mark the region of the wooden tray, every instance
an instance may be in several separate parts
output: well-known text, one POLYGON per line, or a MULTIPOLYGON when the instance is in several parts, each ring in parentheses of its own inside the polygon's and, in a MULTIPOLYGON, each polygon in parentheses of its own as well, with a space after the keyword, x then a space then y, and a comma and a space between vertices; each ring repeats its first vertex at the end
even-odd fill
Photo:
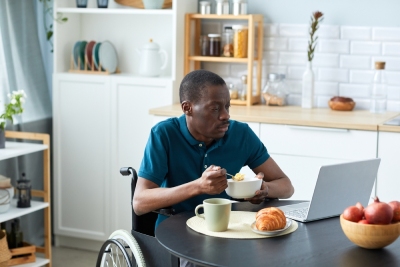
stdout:
POLYGON ((7 262, 7 266, 11 266, 21 264, 29 263, 34 262, 36 261, 36 257, 35 253, 36 251, 36 247, 26 242, 23 242, 23 247, 12 249, 10 249, 11 255, 12 253, 12 258, 7 262))
MULTIPOLYGON (((139 8, 143 9, 144 7, 142 0, 113 0, 117 3, 122 5, 129 6, 137 8, 139 8)), ((172 0, 164 0, 163 9, 170 8, 172 7, 172 0)))

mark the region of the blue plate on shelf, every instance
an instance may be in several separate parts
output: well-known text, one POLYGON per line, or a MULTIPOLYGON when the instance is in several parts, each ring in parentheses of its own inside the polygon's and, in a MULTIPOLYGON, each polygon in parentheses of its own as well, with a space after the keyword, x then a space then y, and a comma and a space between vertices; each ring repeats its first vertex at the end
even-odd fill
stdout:
MULTIPOLYGON (((99 69, 100 61, 99 54, 99 50, 101 46, 101 42, 97 42, 94 46, 92 52, 92 56, 95 68, 97 70, 99 69)), ((102 71, 104 70, 102 67, 102 71)))
POLYGON ((78 41, 73 45, 72 52, 73 60, 74 64, 74 68, 77 69, 78 69, 78 61, 79 55, 80 41, 78 41))
POLYGON ((106 70, 111 73, 115 73, 117 69, 118 65, 118 57, 117 52, 114 46, 111 42, 107 41, 104 41, 101 45, 99 51, 99 55, 101 66, 106 70))
POLYGON ((85 69, 85 52, 87 44, 87 41, 81 41, 79 47, 79 57, 80 65, 80 69, 83 70, 85 69))

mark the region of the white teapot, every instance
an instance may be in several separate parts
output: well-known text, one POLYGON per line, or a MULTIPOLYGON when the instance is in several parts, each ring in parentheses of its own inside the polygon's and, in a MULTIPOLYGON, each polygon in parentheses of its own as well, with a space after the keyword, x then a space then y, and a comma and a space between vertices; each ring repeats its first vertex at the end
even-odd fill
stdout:
POLYGON ((139 74, 142 76, 151 77, 155 77, 160 76, 162 70, 166 68, 168 61, 168 54, 164 49, 160 49, 159 45, 155 43, 150 38, 150 42, 142 47, 140 50, 136 48, 136 52, 140 55, 140 59, 139 74))

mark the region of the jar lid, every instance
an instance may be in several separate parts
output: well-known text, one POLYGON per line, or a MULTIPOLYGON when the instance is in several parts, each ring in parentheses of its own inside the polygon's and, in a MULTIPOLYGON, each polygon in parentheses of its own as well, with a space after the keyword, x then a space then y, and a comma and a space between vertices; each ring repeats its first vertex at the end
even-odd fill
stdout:
POLYGON ((247 29, 249 27, 246 25, 232 25, 232 29, 237 30, 243 29, 247 29))
POLYGON ((218 34, 208 34, 208 37, 219 37, 222 35, 218 34))
POLYGON ((375 62, 375 69, 385 69, 385 62, 375 62))

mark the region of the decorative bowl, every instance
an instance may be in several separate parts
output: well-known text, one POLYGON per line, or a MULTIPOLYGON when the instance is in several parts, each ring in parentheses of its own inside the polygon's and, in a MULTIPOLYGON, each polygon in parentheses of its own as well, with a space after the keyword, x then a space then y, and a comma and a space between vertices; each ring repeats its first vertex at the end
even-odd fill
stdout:
POLYGON ((256 191, 260 189, 262 184, 262 179, 254 178, 249 178, 245 177, 244 180, 239 181, 235 181, 231 179, 228 179, 228 186, 225 190, 228 195, 233 198, 237 199, 250 198, 254 196, 256 191))
POLYGON ((368 249, 377 249, 382 248, 389 245, 395 241, 399 237, 400 233, 400 223, 394 223, 386 225, 382 225, 362 224, 349 221, 343 218, 343 214, 340 217, 340 223, 343 231, 347 238, 355 244, 361 247, 368 249))
POLYGON ((352 111, 354 108, 356 104, 353 100, 353 99, 345 97, 336 96, 331 98, 328 103, 329 107, 333 110, 342 111, 352 111))

